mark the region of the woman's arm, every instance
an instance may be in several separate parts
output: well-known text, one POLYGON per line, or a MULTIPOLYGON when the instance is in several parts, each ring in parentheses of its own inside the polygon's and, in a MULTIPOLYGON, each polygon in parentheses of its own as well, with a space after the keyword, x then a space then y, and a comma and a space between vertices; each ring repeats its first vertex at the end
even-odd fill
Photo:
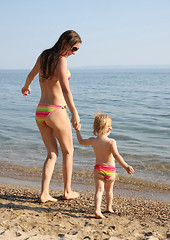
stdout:
POLYGON ((68 107, 72 115, 72 119, 71 120, 72 124, 75 129, 78 127, 80 120, 77 110, 74 104, 73 97, 71 91, 69 87, 69 83, 67 75, 67 61, 65 57, 61 57, 57 66, 57 70, 60 83, 65 100, 68 107))
POLYGON ((31 71, 28 75, 26 79, 25 85, 24 86, 21 91, 24 96, 26 96, 31 93, 30 87, 30 83, 31 84, 33 80, 36 76, 38 74, 40 66, 39 58, 38 58, 34 66, 31 71))

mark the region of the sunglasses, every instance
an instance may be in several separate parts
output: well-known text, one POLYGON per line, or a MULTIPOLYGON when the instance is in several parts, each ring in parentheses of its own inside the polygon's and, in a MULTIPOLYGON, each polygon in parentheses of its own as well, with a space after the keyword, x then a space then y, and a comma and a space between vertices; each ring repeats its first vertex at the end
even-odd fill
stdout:
POLYGON ((79 50, 79 48, 75 47, 74 47, 70 50, 73 52, 75 52, 79 50))

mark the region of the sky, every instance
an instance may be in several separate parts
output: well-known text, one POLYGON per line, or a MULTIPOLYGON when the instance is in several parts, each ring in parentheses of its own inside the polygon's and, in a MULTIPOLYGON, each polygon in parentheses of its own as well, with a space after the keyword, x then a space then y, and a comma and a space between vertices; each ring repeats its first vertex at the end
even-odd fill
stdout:
POLYGON ((129 65, 159 65, 170 64, 170 0, 81 0, 0 0, 0 65, 0 69, 31 69, 37 58, 43 50, 52 47, 56 42, 61 34, 68 29, 72 29, 78 32, 82 39, 82 44, 76 55, 68 57, 68 63, 70 67, 81 67, 129 65))

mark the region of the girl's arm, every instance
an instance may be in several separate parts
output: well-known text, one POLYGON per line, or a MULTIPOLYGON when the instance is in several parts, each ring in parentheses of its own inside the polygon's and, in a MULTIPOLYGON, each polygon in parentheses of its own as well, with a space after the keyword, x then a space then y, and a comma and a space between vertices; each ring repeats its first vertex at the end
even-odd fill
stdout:
POLYGON ((132 176, 134 171, 132 167, 126 163, 122 157, 119 153, 117 147, 116 141, 113 139, 111 139, 111 151, 113 155, 116 160, 127 172, 130 176, 132 176))
POLYGON ((78 127, 80 120, 78 113, 74 104, 73 97, 71 91, 69 87, 69 83, 67 73, 67 61, 65 57, 61 57, 57 66, 57 69, 59 80, 62 90, 66 103, 72 115, 72 119, 71 120, 72 124, 75 129, 78 127))
POLYGON ((40 64, 39 58, 38 58, 34 66, 31 71, 28 75, 24 86, 21 91, 24 97, 25 96, 26 96, 31 93, 30 84, 31 84, 33 80, 39 72, 40 64))
POLYGON ((88 138, 89 139, 84 139, 82 138, 80 130, 81 126, 79 123, 78 130, 77 128, 76 133, 79 144, 84 145, 92 145, 92 143, 94 139, 94 137, 88 138))

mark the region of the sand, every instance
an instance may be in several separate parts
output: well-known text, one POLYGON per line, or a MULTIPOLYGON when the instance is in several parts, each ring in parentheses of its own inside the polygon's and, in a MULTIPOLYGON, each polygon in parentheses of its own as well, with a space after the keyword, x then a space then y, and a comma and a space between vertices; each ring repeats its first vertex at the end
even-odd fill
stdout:
POLYGON ((78 240, 84 239, 99 240, 117 240, 121 239, 138 240, 157 240, 170 239, 170 223, 168 218, 169 212, 169 203, 161 201, 138 198, 130 196, 114 195, 113 208, 115 213, 111 214, 105 212, 105 200, 103 196, 102 209, 103 213, 106 219, 95 219, 93 212, 94 212, 94 192, 88 191, 82 191, 79 198, 74 200, 64 200, 61 191, 52 190, 51 194, 58 199, 57 203, 49 203, 41 204, 38 200, 40 192, 40 188, 34 188, 26 186, 20 186, 0 183, 0 239, 9 240, 17 239, 18 240, 36 240, 65 239, 78 240))

